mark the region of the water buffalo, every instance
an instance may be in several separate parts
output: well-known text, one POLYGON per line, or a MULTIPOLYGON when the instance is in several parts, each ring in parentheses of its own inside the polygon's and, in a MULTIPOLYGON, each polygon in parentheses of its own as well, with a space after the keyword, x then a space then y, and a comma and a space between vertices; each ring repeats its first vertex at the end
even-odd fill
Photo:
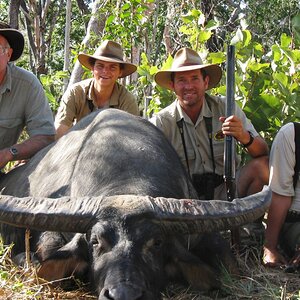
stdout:
POLYGON ((217 232, 255 220, 264 213, 270 201, 270 192, 266 189, 255 195, 242 199, 236 199, 231 203, 224 201, 204 201, 196 200, 196 193, 175 151, 160 131, 146 120, 118 110, 108 109, 90 115, 77 124, 69 133, 37 154, 26 164, 9 172, 1 180, 0 213, 1 231, 5 244, 14 242, 13 254, 17 261, 24 254, 24 228, 31 228, 30 246, 34 258, 40 263, 39 275, 49 280, 62 278, 73 274, 91 282, 100 300, 151 300, 160 298, 160 293, 167 284, 173 281, 178 281, 199 289, 208 289, 218 287, 223 265, 230 273, 238 273, 236 261, 226 241, 217 232))

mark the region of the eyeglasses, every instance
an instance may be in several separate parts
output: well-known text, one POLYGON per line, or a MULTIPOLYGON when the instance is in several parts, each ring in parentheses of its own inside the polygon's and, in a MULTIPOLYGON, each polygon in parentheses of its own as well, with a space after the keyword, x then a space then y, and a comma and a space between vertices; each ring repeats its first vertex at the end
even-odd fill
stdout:
POLYGON ((0 55, 2 55, 6 53, 7 49, 9 49, 9 47, 5 47, 0 45, 0 55))

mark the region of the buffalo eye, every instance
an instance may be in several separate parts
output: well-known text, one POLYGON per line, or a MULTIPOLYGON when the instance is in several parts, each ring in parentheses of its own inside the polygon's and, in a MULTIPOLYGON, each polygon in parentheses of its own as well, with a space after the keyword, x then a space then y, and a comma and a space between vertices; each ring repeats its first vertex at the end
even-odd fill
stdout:
POLYGON ((158 239, 154 239, 153 244, 154 248, 156 249, 160 249, 162 247, 163 241, 162 239, 156 238, 158 239))
POLYGON ((103 253, 103 252, 107 251, 108 247, 107 242, 103 239, 95 237, 91 239, 90 242, 93 248, 93 251, 98 253, 99 254, 103 253))

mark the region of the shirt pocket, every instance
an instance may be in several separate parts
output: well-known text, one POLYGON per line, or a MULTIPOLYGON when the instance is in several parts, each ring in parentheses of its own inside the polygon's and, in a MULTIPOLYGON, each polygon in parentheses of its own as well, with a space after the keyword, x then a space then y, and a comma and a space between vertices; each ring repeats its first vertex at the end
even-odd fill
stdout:
POLYGON ((213 143, 213 147, 214 155, 216 158, 223 157, 224 155, 224 140, 220 141, 214 141, 213 143))
POLYGON ((8 147, 16 143, 22 131, 23 127, 23 120, 20 118, 13 118, 9 119, 0 119, 0 148, 3 148, 8 147))
POLYGON ((186 156, 187 154, 187 158, 189 162, 191 162, 195 160, 196 156, 195 151, 191 148, 187 148, 186 150, 186 154, 185 154, 183 146, 180 148, 180 152, 179 155, 181 160, 184 164, 185 166, 186 164, 186 156))

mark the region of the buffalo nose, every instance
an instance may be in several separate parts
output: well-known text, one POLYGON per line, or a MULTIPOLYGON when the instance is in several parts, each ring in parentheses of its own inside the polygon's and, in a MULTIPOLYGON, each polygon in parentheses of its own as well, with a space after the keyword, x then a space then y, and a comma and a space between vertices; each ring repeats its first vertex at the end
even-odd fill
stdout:
POLYGON ((141 300, 142 298, 142 290, 138 287, 130 285, 117 285, 119 286, 112 287, 108 289, 108 288, 103 289, 99 298, 99 300, 141 300))

